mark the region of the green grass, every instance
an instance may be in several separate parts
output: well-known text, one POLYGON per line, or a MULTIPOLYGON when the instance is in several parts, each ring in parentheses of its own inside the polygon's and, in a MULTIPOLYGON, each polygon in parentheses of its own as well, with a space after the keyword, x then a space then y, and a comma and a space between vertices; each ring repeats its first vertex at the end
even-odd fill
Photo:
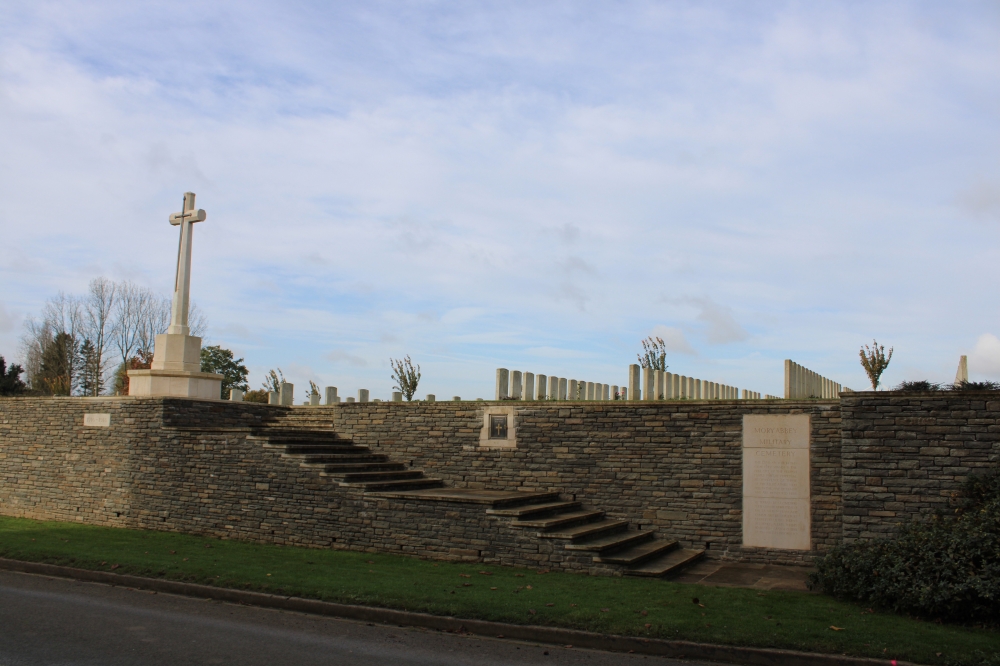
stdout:
POLYGON ((520 624, 548 625, 605 633, 760 647, 771 647, 906 660, 927 664, 980 664, 1000 653, 1000 631, 943 625, 870 610, 815 594, 678 584, 663 580, 589 576, 474 564, 438 563, 403 556, 265 545, 171 533, 110 528, 0 517, 0 557, 58 564, 326 600, 520 624))

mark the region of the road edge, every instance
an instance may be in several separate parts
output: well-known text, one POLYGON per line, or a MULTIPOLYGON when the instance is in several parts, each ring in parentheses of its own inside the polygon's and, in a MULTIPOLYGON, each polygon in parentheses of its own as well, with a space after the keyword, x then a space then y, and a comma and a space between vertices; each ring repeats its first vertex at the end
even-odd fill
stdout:
POLYGON ((744 647, 602 634, 562 628, 511 624, 428 614, 375 607, 352 605, 168 580, 0 558, 0 570, 72 579, 254 606, 348 619, 479 635, 614 652, 630 652, 652 656, 731 663, 749 666, 887 666, 892 663, 902 666, 918 666, 908 662, 776 649, 744 647))

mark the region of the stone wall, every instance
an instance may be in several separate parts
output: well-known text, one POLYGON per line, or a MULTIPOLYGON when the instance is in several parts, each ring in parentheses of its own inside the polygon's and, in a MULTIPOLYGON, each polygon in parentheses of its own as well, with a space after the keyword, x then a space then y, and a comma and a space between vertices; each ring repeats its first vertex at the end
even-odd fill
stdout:
POLYGON ((457 487, 555 491, 688 546, 707 549, 710 557, 773 562, 801 562, 842 541, 887 533, 906 512, 925 512, 944 505, 966 474, 997 463, 1000 453, 1000 400, 996 394, 855 394, 836 401, 724 401, 545 403, 351 403, 328 407, 281 407, 248 403, 150 398, 0 398, 0 515, 179 531, 277 543, 409 553, 427 557, 476 559, 511 564, 536 564, 559 559, 551 544, 513 528, 504 520, 486 516, 482 506, 377 497, 334 484, 275 452, 247 442, 248 433, 271 426, 324 427, 457 487), (742 548, 742 419, 744 415, 806 413, 811 420, 812 551, 772 551, 742 548), (484 408, 514 406, 517 449, 490 449, 479 446, 484 408), (84 427, 85 413, 110 413, 110 427, 84 427))
POLYGON ((816 553, 807 551, 772 551, 742 547, 742 419, 745 414, 810 414, 812 429, 811 457, 812 531, 813 548, 821 551, 841 542, 840 485, 840 410, 837 401, 703 401, 540 403, 351 403, 332 407, 296 408, 291 419, 320 426, 332 425, 340 435, 418 467, 456 487, 558 491, 617 518, 655 529, 663 537, 678 539, 684 547, 707 548, 709 557, 774 562, 803 562, 816 553), (479 447, 485 406, 516 405, 517 449, 490 449, 479 447))
POLYGON ((907 515, 926 514, 945 509, 965 478, 1000 463, 1000 395, 996 392, 927 392, 923 393, 859 392, 842 395, 843 442, 844 541, 889 535, 907 515))

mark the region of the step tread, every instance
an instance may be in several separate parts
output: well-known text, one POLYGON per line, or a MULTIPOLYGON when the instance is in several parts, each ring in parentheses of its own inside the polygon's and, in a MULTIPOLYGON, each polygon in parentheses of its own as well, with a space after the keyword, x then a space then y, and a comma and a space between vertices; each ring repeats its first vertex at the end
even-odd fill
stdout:
POLYGON ((300 467, 306 468, 319 469, 325 472, 332 473, 337 472, 352 473, 386 471, 403 471, 407 468, 403 463, 376 461, 358 461, 354 462, 337 463, 333 462, 304 462, 300 463, 300 467))
POLYGON ((601 518, 605 515, 605 511, 595 510, 581 510, 567 513, 562 513, 551 517, 532 520, 520 520, 513 523, 514 526, 536 528, 547 530, 567 525, 579 521, 588 521, 593 522, 601 518))
POLYGON ((399 490, 409 488, 429 488, 443 486, 444 482, 440 479, 430 478, 420 478, 407 480, 375 482, 363 482, 341 481, 339 486, 349 487, 362 488, 367 492, 375 492, 389 490, 399 490))
POLYGON ((487 514, 518 518, 524 516, 529 516, 538 513, 543 513, 551 511, 566 510, 575 509, 581 507, 581 502, 575 501, 559 501, 555 502, 548 502, 500 509, 492 508, 487 510, 487 514))
POLYGON ((403 470, 399 471, 382 471, 360 472, 320 472, 320 476, 329 477, 342 477, 347 481, 358 482, 362 483, 372 481, 388 481, 418 479, 423 477, 423 472, 420 470, 403 470))
POLYGON ((635 544, 651 540, 654 532, 638 530, 636 531, 622 531, 585 540, 578 540, 566 546, 566 550, 591 551, 600 552, 623 549, 635 544))
POLYGON ((610 554, 595 557, 595 562, 625 565, 636 565, 677 548, 678 541, 650 540, 645 542, 626 548, 610 554))
POLYGON ((632 567, 624 571, 625 575, 637 576, 660 577, 676 571, 684 567, 703 556, 705 551, 692 549, 679 548, 657 558, 648 561, 637 567, 632 567))
POLYGON ((629 523, 623 520, 606 519, 601 521, 581 526, 569 528, 557 531, 540 533, 539 537, 546 538, 577 540, 600 534, 606 531, 626 529, 629 523))

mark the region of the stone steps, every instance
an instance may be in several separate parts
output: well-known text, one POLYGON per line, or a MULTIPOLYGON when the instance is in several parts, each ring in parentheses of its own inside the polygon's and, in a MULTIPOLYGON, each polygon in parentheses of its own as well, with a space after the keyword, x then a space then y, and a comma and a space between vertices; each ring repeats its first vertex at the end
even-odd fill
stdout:
POLYGON ((399 481, 417 479, 423 478, 423 472, 419 470, 405 470, 397 471, 392 470, 388 471, 378 471, 347 473, 341 472, 320 472, 321 477, 335 478, 343 482, 352 483, 363 483, 387 481, 399 481))
POLYGON ((650 538, 620 549, 616 549, 611 552, 603 552, 594 558, 595 562, 628 566, 637 566, 649 560, 665 554, 677 548, 679 544, 675 541, 656 540, 652 538, 652 532, 647 532, 650 538))
POLYGON ((366 492, 379 492, 435 488, 443 485, 442 480, 427 478, 420 469, 407 469, 404 464, 390 461, 387 455, 372 453, 368 447, 354 445, 353 441, 340 439, 333 430, 310 429, 294 430, 279 427, 265 432, 257 432, 247 437, 247 442, 257 444, 268 450, 281 451, 281 457, 299 462, 299 467, 315 470, 319 477, 338 482, 339 486, 359 488, 366 492))
POLYGON ((306 462, 300 463, 300 467, 316 469, 320 470, 324 475, 333 475, 338 473, 342 473, 346 474, 364 472, 373 472, 402 471, 406 469, 405 465, 401 463, 374 461, 359 461, 350 463, 320 463, 306 462))
POLYGON ((656 577, 674 573, 703 556, 705 551, 681 548, 676 541, 656 539, 652 530, 630 530, 628 521, 605 517, 605 511, 585 509, 580 501, 562 499, 557 491, 527 492, 447 488, 441 479, 425 477, 421 470, 409 468, 350 440, 340 439, 332 429, 324 429, 321 422, 302 423, 302 429, 296 429, 281 426, 248 436, 248 441, 275 452, 341 487, 358 489, 384 498, 411 501, 440 501, 483 505, 487 515, 510 520, 510 526, 534 531, 534 537, 560 543, 565 551, 579 555, 591 553, 594 564, 603 569, 611 568, 626 575, 656 577))
POLYGON ((624 573, 631 576, 660 577, 676 572, 692 563, 703 556, 705 551, 700 549, 693 549, 677 548, 663 555, 645 562, 638 566, 628 568, 624 573))
POLYGON ((564 513, 552 517, 530 520, 519 520, 516 525, 526 527, 537 528, 543 531, 547 531, 559 528, 565 528, 594 522, 604 517, 604 511, 583 510, 564 513))
POLYGON ((421 478, 405 480, 384 482, 341 482, 340 485, 347 487, 362 487, 364 491, 375 493, 397 491, 425 489, 443 487, 444 483, 441 479, 428 478, 421 478))
POLYGON ((582 502, 572 501, 559 501, 555 502, 548 502, 537 504, 532 504, 510 508, 492 508, 487 510, 488 514, 522 519, 523 518, 536 518, 542 516, 578 509, 582 506, 582 502))
POLYGON ((358 463, 365 463, 378 464, 383 463, 398 464, 390 462, 387 455, 366 453, 344 454, 291 454, 283 453, 282 458, 290 459, 299 461, 301 465, 317 466, 328 465, 340 465, 358 463))
POLYGON ((626 522, 626 530, 567 544, 565 548, 570 551, 588 551, 602 553, 619 551, 641 543, 651 541, 655 534, 651 531, 643 531, 639 530, 633 531, 627 530, 626 522))
POLYGON ((629 523, 625 520, 605 519, 579 526, 565 528, 555 531, 538 533, 539 538, 565 540, 571 543, 604 536, 628 530, 629 523))

